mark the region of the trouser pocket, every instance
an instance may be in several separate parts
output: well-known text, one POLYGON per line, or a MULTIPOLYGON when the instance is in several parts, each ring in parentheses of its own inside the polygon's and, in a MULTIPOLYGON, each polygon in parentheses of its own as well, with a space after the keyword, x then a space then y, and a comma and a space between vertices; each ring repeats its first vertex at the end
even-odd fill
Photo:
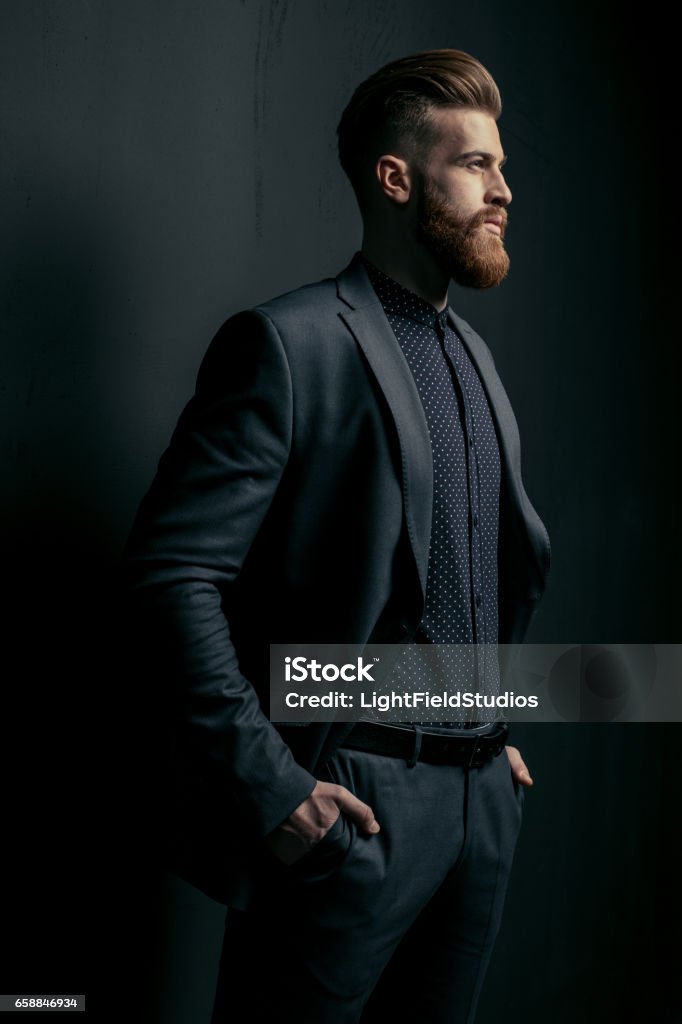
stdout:
POLYGON ((352 839, 352 832, 351 823, 342 811, 336 820, 320 841, 287 869, 292 880, 307 881, 320 881, 331 876, 340 866, 347 856, 352 839))

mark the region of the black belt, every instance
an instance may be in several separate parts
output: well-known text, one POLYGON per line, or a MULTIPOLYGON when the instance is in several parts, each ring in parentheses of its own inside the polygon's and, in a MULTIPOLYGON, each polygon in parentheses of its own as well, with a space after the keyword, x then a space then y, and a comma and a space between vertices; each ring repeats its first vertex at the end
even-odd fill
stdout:
POLYGON ((403 758, 412 765, 418 761, 441 765, 456 765, 470 768, 479 767, 500 754, 504 748, 509 729, 506 723, 497 723, 489 733, 469 736, 429 733, 419 729, 363 721, 356 724, 341 745, 345 747, 386 756, 403 758))

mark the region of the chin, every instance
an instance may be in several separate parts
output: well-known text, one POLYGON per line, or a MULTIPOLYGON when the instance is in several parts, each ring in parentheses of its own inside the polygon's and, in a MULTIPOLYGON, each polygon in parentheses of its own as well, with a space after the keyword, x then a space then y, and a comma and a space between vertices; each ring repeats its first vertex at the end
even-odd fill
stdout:
POLYGON ((510 263, 509 256, 500 244, 495 253, 463 262, 458 260, 449 267, 450 275, 453 281, 465 287, 480 289, 485 289, 497 286, 505 279, 509 271, 510 263))

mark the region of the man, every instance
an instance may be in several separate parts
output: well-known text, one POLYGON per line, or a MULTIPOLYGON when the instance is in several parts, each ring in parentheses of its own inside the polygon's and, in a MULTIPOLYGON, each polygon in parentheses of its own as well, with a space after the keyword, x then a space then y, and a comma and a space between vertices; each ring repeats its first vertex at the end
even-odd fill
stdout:
MULTIPOLYGON (((520 642, 545 584, 550 554, 547 533, 523 490, 517 425, 487 346, 448 305, 448 281, 483 289, 502 282, 510 265, 504 242, 511 194, 502 173, 504 158, 496 123, 501 111, 498 87, 476 59, 458 50, 434 50, 393 62, 358 87, 339 122, 339 153, 360 205, 364 227, 362 249, 338 276, 310 285, 233 316, 217 333, 201 365, 195 394, 182 415, 137 518, 125 559, 141 634, 167 706, 174 686, 172 868, 229 908, 213 1020, 369 1021, 392 1013, 396 1020, 471 1022, 498 926, 529 774, 516 748, 507 745, 500 723, 321 722, 276 726, 267 719, 269 643, 404 643, 405 660, 395 668, 409 676, 416 643, 452 644, 451 674, 462 673, 461 645, 520 642), (248 999, 248 1013, 234 1010, 239 997, 248 999)), ((499 685, 498 663, 475 681, 484 690, 499 685)))

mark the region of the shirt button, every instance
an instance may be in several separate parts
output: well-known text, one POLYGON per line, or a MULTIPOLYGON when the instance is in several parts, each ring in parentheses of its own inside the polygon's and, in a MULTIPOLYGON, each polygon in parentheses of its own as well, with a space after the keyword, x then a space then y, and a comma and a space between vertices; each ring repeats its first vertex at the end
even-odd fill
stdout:
POLYGON ((475 602, 477 607, 480 607, 482 603, 482 598, 480 593, 476 595, 475 602))
POLYGON ((473 437, 470 437, 469 440, 469 444, 470 448, 473 448, 474 446, 474 441, 473 437))
POLYGON ((473 523, 474 527, 478 527, 478 516, 479 515, 475 514, 473 516, 473 523))

